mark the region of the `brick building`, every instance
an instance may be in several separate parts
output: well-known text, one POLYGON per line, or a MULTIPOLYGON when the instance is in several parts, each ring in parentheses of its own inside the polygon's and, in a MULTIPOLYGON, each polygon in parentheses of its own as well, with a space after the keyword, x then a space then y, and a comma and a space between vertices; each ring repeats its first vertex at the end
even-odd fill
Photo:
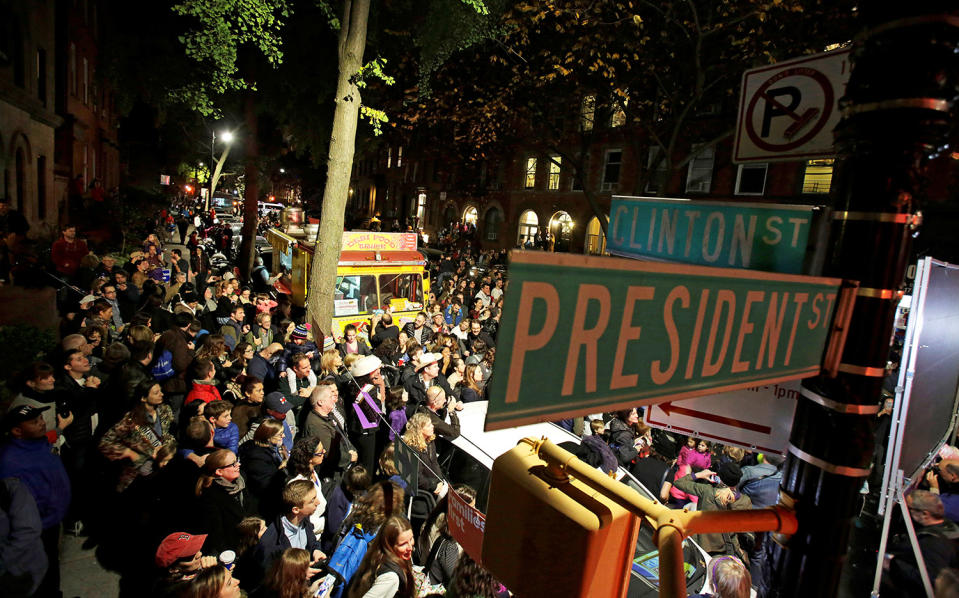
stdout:
POLYGON ((67 0, 57 3, 56 88, 56 111, 64 120, 56 132, 56 196, 65 217, 69 210, 77 210, 76 192, 89 193, 94 180, 98 180, 106 194, 119 187, 119 149, 117 139, 118 121, 111 92, 97 72, 102 26, 98 0, 67 0))
MULTIPOLYGON (((517 146, 499 160, 464 164, 450 163, 437 149, 393 140, 356 156, 352 180, 349 212, 357 225, 378 212, 386 225, 393 220, 421 227, 430 235, 454 221, 475 223, 483 248, 512 248, 549 231, 553 249, 578 253, 599 253, 606 249, 598 221, 571 169, 564 167, 562 156, 550 153, 538 140, 529 136, 528 143, 517 146)), ((731 162, 732 138, 700 150, 690 141, 672 159, 681 164, 692 152, 696 157, 667 173, 649 173, 648 166, 657 163, 644 140, 643 130, 611 115, 603 126, 591 116, 579 115, 580 123, 588 123, 590 134, 587 152, 585 186, 593 196, 600 212, 608 218, 611 195, 654 195, 740 201, 815 204, 826 202, 832 174, 832 160, 736 165, 731 162), (646 179, 663 181, 661 194, 646 179)), ((703 115, 703 128, 714 128, 717 122, 731 127, 736 115, 729 113, 703 115)), ((570 133, 567 147, 577 147, 577 132, 570 133)))

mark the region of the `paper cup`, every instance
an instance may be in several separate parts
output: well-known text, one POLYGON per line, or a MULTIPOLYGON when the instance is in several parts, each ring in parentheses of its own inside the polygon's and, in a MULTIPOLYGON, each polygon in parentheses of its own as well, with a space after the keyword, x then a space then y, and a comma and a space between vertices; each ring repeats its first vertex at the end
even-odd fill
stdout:
POLYGON ((230 550, 227 550, 220 553, 219 558, 219 562, 231 572, 234 567, 236 555, 234 551, 230 550))

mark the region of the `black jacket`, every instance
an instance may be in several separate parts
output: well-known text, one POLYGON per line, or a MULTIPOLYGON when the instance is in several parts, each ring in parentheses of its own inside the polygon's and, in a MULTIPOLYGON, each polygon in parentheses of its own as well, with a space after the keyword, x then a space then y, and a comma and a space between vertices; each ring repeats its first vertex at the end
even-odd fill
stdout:
POLYGON ((204 490, 198 501, 200 518, 198 525, 200 532, 208 534, 208 538, 204 544, 204 549, 209 554, 218 554, 225 550, 236 550, 240 543, 241 539, 237 526, 245 517, 257 515, 257 507, 255 499, 245 489, 234 495, 229 494, 225 488, 215 482, 204 490))

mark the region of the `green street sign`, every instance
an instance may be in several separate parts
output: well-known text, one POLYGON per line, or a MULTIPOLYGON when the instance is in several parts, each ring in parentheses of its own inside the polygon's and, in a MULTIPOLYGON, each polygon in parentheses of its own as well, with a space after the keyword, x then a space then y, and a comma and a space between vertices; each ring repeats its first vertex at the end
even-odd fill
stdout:
POLYGON ((710 201, 681 199, 613 196, 611 204, 607 248, 611 254, 634 258, 651 258, 677 262, 719 267, 732 267, 786 273, 802 273, 814 221, 821 210, 815 206, 710 201))
POLYGON ((512 252, 510 279, 501 322, 485 430, 686 398, 812 376, 819 373, 827 340, 837 336, 832 324, 843 281, 836 279, 543 252, 512 252))

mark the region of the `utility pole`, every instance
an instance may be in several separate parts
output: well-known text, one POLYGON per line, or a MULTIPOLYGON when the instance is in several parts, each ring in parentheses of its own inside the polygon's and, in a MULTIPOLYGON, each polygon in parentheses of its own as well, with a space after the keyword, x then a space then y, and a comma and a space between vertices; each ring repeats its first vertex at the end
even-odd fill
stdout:
POLYGON ((874 420, 877 413, 899 292, 908 259, 911 234, 919 224, 918 200, 923 194, 922 182, 929 161, 945 149, 953 116, 950 111, 959 99, 959 11, 954 0, 918 0, 914 2, 864 2, 858 5, 864 31, 855 41, 851 75, 842 105, 843 118, 835 131, 837 155, 832 196, 834 210, 828 259, 822 276, 859 280, 860 286, 838 376, 832 379, 822 376, 804 381, 793 425, 781 486, 780 502, 795 507, 800 529, 790 537, 773 535, 764 549, 762 597, 836 596, 860 489, 871 468, 874 420))

